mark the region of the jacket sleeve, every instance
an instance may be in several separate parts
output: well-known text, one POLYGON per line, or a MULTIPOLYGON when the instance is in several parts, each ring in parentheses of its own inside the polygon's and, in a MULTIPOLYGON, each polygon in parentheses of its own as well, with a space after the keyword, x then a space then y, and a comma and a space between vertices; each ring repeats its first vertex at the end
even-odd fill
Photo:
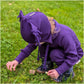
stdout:
POLYGON ((19 64, 27 57, 29 56, 34 49, 36 49, 36 46, 34 44, 30 43, 23 49, 22 48, 20 54, 14 59, 16 60, 20 63, 19 64))
POLYGON ((61 45, 64 50, 65 56, 65 61, 57 68, 56 69, 56 70, 59 74, 60 75, 66 71, 70 68, 75 64, 76 64, 76 63, 79 59, 78 60, 77 54, 76 43, 75 43, 73 38, 71 37, 73 36, 67 35, 65 36, 63 36, 62 40, 60 42, 61 45))

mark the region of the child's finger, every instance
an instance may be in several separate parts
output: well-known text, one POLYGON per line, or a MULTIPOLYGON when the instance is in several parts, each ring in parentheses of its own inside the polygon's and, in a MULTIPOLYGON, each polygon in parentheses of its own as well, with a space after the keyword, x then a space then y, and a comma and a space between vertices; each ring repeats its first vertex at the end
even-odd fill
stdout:
POLYGON ((15 64, 13 67, 13 70, 14 72, 17 65, 15 64))
POLYGON ((52 78, 55 78, 55 74, 52 73, 51 72, 49 76, 52 78))
POLYGON ((49 73, 49 75, 55 75, 53 73, 49 73))
POLYGON ((53 73, 48 73, 48 75, 51 75, 53 73))
POLYGON ((54 71, 52 71, 54 70, 50 71, 49 70, 48 75, 53 74, 54 74, 54 71))
POLYGON ((9 69, 10 63, 9 62, 6 64, 8 71, 9 69))
POLYGON ((55 74, 51 73, 48 75, 52 78, 55 76, 53 75, 55 74))
POLYGON ((12 71, 13 64, 11 64, 10 67, 10 71, 12 71))
POLYGON ((48 73, 52 73, 53 71, 54 70, 49 70, 48 73))
POLYGON ((8 70, 9 70, 10 65, 8 64, 6 65, 8 70))
POLYGON ((47 75, 50 75, 49 71, 47 75))

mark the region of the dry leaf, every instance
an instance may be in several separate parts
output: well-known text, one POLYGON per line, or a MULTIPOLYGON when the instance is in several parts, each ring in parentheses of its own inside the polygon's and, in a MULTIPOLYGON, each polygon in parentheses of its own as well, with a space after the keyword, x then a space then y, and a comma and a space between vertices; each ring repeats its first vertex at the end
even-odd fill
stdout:
POLYGON ((29 70, 30 75, 31 74, 35 74, 36 71, 34 70, 29 70))
POLYGON ((9 3, 9 5, 12 5, 12 3, 9 3))
POLYGON ((22 64, 22 63, 23 62, 19 63, 22 64))
POLYGON ((39 7, 38 9, 37 7, 37 11, 40 11, 39 7))

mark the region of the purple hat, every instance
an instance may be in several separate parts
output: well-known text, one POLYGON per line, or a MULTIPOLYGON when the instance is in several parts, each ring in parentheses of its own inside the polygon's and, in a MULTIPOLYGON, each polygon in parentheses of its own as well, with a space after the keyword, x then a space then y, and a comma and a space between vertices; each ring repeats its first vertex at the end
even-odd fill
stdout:
MULTIPOLYGON (((28 14, 24 16, 22 11, 20 11, 18 18, 20 18, 20 24, 21 30, 21 34, 23 38, 26 42, 33 43, 37 43, 38 46, 40 46, 40 42, 47 42, 48 44, 46 48, 46 50, 44 62, 44 68, 46 65, 47 56, 49 45, 49 43, 52 44, 52 39, 51 30, 51 26, 46 15, 40 12, 34 12, 28 13, 28 14)), ((39 48, 38 50, 38 61, 39 59, 39 48)))
POLYGON ((18 17, 20 18, 20 21, 21 25, 20 23, 21 27, 21 34, 24 40, 30 43, 37 43, 39 39, 40 42, 45 42, 52 43, 52 39, 50 38, 52 38, 51 33, 51 26, 48 20, 47 16, 40 12, 32 12, 24 16, 21 10, 20 13, 18 17))

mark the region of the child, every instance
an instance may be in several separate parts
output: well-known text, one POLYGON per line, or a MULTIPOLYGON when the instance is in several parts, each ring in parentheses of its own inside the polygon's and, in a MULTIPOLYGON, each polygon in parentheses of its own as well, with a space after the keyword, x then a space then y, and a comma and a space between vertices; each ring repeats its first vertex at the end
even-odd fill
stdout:
POLYGON ((24 59, 30 55, 32 51, 36 49, 37 45, 38 47, 38 55, 37 59, 38 61, 40 57, 42 59, 42 64, 41 66, 37 68, 37 72, 40 73, 46 73, 44 72, 48 71, 48 74, 46 74, 52 78, 57 82, 61 82, 63 79, 64 77, 64 80, 68 80, 66 79, 71 75, 73 77, 74 77, 73 66, 74 65, 78 62, 83 55, 83 51, 80 45, 80 43, 74 32, 68 27, 64 25, 60 24, 55 20, 52 18, 48 18, 47 16, 40 12, 32 12, 24 16, 21 10, 18 18, 20 18, 20 22, 21 34, 24 40, 29 43, 24 49, 21 49, 21 53, 16 57, 14 61, 10 62, 9 62, 6 64, 8 69, 11 71, 12 71, 12 66, 14 71, 15 71, 16 66, 21 63, 24 59), (55 62, 56 63, 58 67, 55 69, 53 69, 53 62, 55 62), (40 53, 40 56, 39 55, 40 53))

